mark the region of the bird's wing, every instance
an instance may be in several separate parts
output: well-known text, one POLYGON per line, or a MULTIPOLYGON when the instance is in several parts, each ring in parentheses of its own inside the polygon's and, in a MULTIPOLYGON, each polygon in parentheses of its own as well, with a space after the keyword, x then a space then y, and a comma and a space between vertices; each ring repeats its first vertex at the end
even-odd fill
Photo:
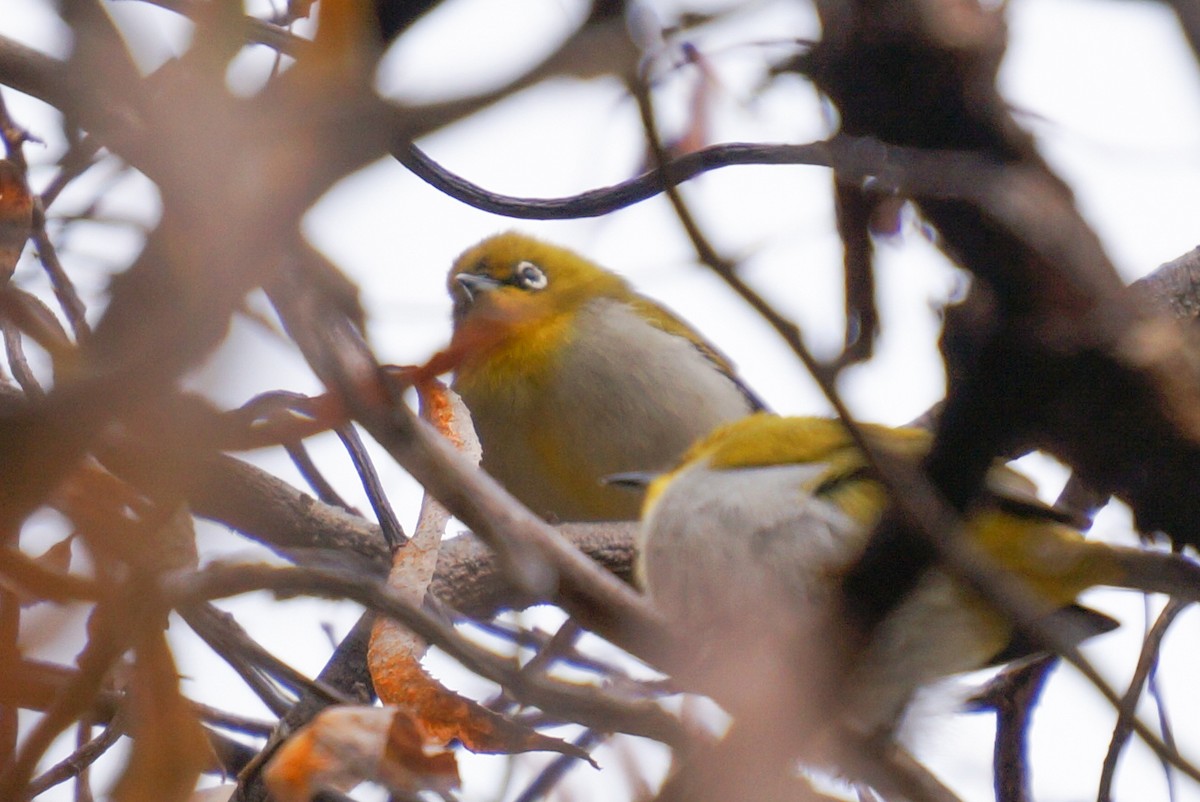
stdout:
POLYGON ((732 362, 689 325, 656 303, 638 295, 630 304, 652 325, 666 332, 689 340, 697 350, 714 364, 741 392, 748 402, 751 412, 769 411, 765 403, 738 375, 732 362))
MULTIPOLYGON (((1119 627, 1120 622, 1110 616, 1088 607, 1076 604, 1071 604, 1051 612, 1042 623, 1053 628, 1057 632, 1065 636, 1072 645, 1077 645, 1088 638, 1109 632, 1119 627)), ((1010 638, 1001 651, 991 657, 989 661, 989 665, 999 665, 1032 656, 1046 654, 1045 645, 1026 635, 1019 630, 1014 630, 1010 638)))

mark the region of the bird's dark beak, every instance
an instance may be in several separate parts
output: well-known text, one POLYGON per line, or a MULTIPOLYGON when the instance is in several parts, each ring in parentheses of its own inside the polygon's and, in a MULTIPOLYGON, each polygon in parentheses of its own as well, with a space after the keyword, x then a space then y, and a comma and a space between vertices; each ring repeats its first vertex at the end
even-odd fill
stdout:
POLYGON ((487 276, 471 273, 460 273, 454 277, 455 282, 461 287, 466 296, 468 303, 476 301, 477 294, 484 293, 501 286, 502 282, 487 276))
POLYGON ((604 485, 620 487, 632 490, 646 489, 662 472, 646 471, 632 471, 608 475, 600 479, 604 485))

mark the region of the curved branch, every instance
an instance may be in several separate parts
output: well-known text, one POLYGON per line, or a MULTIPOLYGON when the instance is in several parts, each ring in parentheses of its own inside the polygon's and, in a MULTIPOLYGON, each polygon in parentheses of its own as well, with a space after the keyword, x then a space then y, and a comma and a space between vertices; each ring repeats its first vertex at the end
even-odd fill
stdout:
POLYGON ((877 191, 944 199, 966 199, 980 204, 1001 219, 1022 221, 1021 215, 1029 210, 1019 208, 1015 196, 1027 177, 1019 168, 975 151, 927 149, 886 144, 876 138, 839 134, 825 140, 801 144, 732 142, 714 145, 685 154, 627 181, 560 198, 536 198, 504 195, 486 189, 444 168, 411 141, 393 146, 392 155, 424 181, 453 198, 481 210, 519 219, 543 220, 597 217, 633 205, 707 172, 731 166, 812 166, 832 168, 847 181, 869 181, 877 191))
POLYGON ((535 198, 505 195, 487 190, 444 168, 413 143, 393 147, 393 156, 424 181, 453 198, 481 210, 519 219, 542 220, 569 219, 601 216, 651 198, 673 185, 679 184, 704 173, 724 167, 740 165, 793 165, 832 166, 831 141, 805 144, 726 143, 698 150, 673 160, 661 169, 654 169, 628 181, 561 198, 535 198))

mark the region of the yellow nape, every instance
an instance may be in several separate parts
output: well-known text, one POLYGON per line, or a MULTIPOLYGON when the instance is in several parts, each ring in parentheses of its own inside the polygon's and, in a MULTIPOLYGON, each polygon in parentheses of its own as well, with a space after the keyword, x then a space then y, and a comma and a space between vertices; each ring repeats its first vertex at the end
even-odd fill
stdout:
MULTIPOLYGON (((762 413, 722 426, 690 448, 679 471, 690 464, 704 464, 709 470, 730 470, 791 464, 822 463, 829 467, 807 492, 819 492, 864 526, 872 526, 888 502, 883 486, 877 480, 857 473, 868 464, 844 425, 836 419, 816 417, 781 417, 762 413), (832 481, 853 476, 852 481, 832 481)), ((1088 587, 1118 583, 1124 572, 1112 550, 1103 544, 1087 541, 1078 531, 1048 516, 1017 516, 993 504, 999 495, 1036 503, 1034 487, 1026 478, 997 461, 988 478, 988 492, 965 522, 967 534, 999 567, 1023 577, 1041 595, 1054 604, 1066 604, 1088 587)), ((919 458, 928 450, 932 436, 925 430, 858 424, 867 439, 892 454, 919 458)), ((647 499, 648 505, 667 487, 675 473, 655 480, 647 499)))
MULTIPOLYGON (((829 461, 849 449, 857 452, 857 446, 844 425, 836 419, 819 417, 782 417, 766 413, 759 413, 723 426, 693 445, 683 459, 684 464, 705 459, 711 469, 720 470, 823 461, 829 461)), ((876 424, 858 424, 866 437, 889 452, 918 457, 928 449, 930 441, 929 432, 908 428, 892 428, 876 424)))

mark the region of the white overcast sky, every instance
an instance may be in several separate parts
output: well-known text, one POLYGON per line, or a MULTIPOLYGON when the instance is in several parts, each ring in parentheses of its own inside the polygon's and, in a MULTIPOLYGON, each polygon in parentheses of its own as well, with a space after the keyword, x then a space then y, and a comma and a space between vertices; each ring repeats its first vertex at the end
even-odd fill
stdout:
MULTIPOLYGON (((1195 62, 1165 4, 1110 0, 1011 0, 1011 43, 1001 78, 1004 93, 1078 195, 1079 203, 1126 279, 1132 280, 1196 246, 1200 187, 1200 83, 1195 62)), ((449 330, 444 272, 459 250, 500 229, 519 228, 576 248, 619 272, 695 324, 737 363, 746 379, 781 413, 821 413, 827 408, 801 367, 769 330, 695 261, 677 222, 661 198, 597 220, 537 223, 511 221, 463 207, 385 160, 342 182, 306 218, 308 237, 362 286, 374 343, 385 360, 419 362, 445 343, 449 330)), ((421 143, 445 166, 496 192, 534 196, 563 196, 621 180, 634 173, 642 154, 636 109, 614 80, 559 81, 521 93, 421 143)), ((685 195, 722 252, 745 259, 745 277, 797 319, 814 349, 829 355, 841 339, 840 248, 833 230, 828 173, 816 167, 731 168, 691 181, 685 195)), ((389 55, 379 80, 386 93, 413 102, 488 89, 537 61, 586 11, 575 0, 449 0, 389 55)), ((935 349, 938 307, 962 286, 960 278, 910 223, 903 235, 880 246, 879 281, 884 331, 877 358, 843 377, 842 390, 861 418, 905 423, 938 399, 944 388, 935 349)), ((829 114, 806 84, 794 78, 755 93, 765 59, 783 51, 737 45, 818 35, 816 21, 802 3, 748 2, 744 12, 712 34, 691 39, 711 58, 723 85, 716 102, 714 141, 810 141, 829 133, 829 114)), ((1065 671, 1052 684, 1035 730, 1036 799, 1090 799, 1113 717, 1086 685, 1065 671)), ((316 390, 298 358, 239 324, 229 344, 194 381, 230 406, 268 389, 316 390)), ((914 737, 921 754, 970 801, 987 801, 990 718, 942 713, 923 716, 914 737)), ((340 636, 357 615, 352 605, 289 601, 286 618, 253 619, 264 607, 252 598, 230 604, 263 642, 303 671, 319 671, 328 647, 319 623, 329 621, 340 636)), ((1198 621, 1184 616, 1170 647, 1165 680, 1184 754, 1200 755, 1193 670, 1198 621)), ((256 699, 177 625, 172 628, 191 696, 243 712, 262 711, 256 699)), ((111 4, 148 68, 179 50, 189 31, 169 13, 124 0, 111 4)), ((1119 684, 1134 663, 1142 610, 1139 599, 1109 592, 1095 602, 1131 625, 1089 648, 1111 681, 1119 684)), ((0 0, 0 33, 60 56, 69 48, 46 0, 0 0)), ((136 247, 135 237, 80 228, 63 254, 76 274, 101 273, 136 247)), ((1144 750, 1135 747, 1118 778, 1118 799, 1166 800, 1162 776, 1144 750)), ((153 221, 143 183, 128 179, 103 211, 153 221)), ((408 526, 418 497, 411 482, 381 457, 381 469, 408 526)), ((468 798, 484 798, 498 760, 480 757, 465 763, 468 798)), ((261 50, 244 58, 230 81, 248 93, 270 62, 261 50)), ((39 135, 46 110, 33 102, 6 92, 11 111, 39 135)), ((257 554, 231 536, 205 532, 210 553, 257 554)), ((1047 459, 1027 461, 1052 498, 1063 476, 1047 459)), ((1096 526, 1099 537, 1128 538, 1128 522, 1116 511, 1096 526)), ((668 126, 679 119, 679 91, 690 78, 685 69, 662 104, 668 126)), ((596 776, 587 768, 574 771, 569 785, 585 799, 596 776)), ((328 439, 315 449, 327 464, 346 465, 328 439)), ((683 3, 648 2, 666 22, 683 3)), ((72 659, 66 640, 44 648, 59 660, 72 659)), ((343 466, 341 485, 361 504, 363 499, 343 466)), ((261 454, 262 463, 291 476, 283 459, 261 454)), ((1180 800, 1200 800, 1200 790, 1182 780, 1180 800)), ((60 145, 51 141, 33 160, 51 162, 60 145)), ((19 276, 34 277, 37 271, 28 253, 19 276)), ((80 283, 94 292, 104 285, 99 274, 80 283)))

